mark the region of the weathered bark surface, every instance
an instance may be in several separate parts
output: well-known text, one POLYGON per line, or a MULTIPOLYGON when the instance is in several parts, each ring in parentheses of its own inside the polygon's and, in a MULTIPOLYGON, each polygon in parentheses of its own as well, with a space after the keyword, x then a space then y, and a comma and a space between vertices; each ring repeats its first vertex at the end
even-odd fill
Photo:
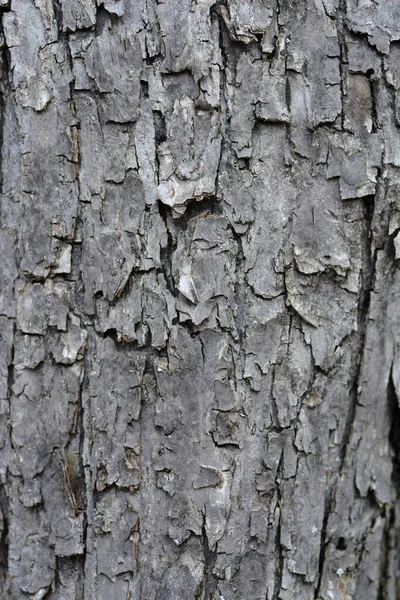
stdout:
POLYGON ((2 167, 0 311, 1 521, 0 584, 3 598, 67 600, 395 600, 399 598, 400 370, 400 3, 393 0, 96 0, 0 0, 4 38, 1 112, 2 167))

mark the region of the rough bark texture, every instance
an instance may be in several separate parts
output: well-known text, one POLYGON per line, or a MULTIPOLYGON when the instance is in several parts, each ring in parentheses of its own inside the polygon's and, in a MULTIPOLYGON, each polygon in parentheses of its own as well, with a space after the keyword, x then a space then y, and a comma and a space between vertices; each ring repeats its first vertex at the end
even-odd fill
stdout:
POLYGON ((0 312, 1 518, 0 585, 3 598, 41 600, 394 600, 399 599, 400 363, 400 3, 393 0, 96 0, 0 0, 3 34, 2 102, 1 106, 2 168, 0 312))

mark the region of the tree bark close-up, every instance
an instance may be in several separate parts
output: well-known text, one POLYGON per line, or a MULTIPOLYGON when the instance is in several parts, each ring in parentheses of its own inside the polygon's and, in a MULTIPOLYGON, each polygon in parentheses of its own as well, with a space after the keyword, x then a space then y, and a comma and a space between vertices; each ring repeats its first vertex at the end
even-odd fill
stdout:
POLYGON ((400 600, 400 0, 0 0, 1 43, 0 365, 0 599, 23 600, 400 600))

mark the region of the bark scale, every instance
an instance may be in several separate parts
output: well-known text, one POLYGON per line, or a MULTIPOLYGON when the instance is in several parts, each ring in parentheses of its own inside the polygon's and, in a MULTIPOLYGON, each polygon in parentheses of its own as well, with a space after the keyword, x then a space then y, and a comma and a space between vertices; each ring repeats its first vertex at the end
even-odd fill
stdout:
POLYGON ((399 598, 400 366, 400 173, 400 7, 397 0, 224 0, 0 0, 2 20, 0 278, 0 451, 1 511, 0 586, 2 598, 68 600, 395 600, 399 598))

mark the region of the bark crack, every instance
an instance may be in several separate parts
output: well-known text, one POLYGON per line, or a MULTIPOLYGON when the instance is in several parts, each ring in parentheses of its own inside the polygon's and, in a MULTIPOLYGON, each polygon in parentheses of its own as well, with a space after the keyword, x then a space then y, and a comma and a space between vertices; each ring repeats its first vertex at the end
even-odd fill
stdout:
POLYGON ((214 573, 217 557, 217 550, 211 550, 209 544, 206 527, 206 510, 204 508, 202 530, 202 539, 204 562, 204 571, 202 585, 204 592, 202 595, 202 600, 214 600, 215 595, 218 585, 218 579, 214 573))
MULTIPOLYGON (((7 93, 9 89, 10 68, 11 62, 9 49, 4 39, 3 17, 3 13, 10 11, 10 3, 0 7, 0 125, 0 210, 2 207, 4 187, 3 182, 4 156, 5 150, 4 137, 6 103, 7 93)), ((0 486, 0 596, 5 597, 8 588, 9 572, 9 541, 8 537, 9 527, 9 500, 7 490, 8 481, 10 473, 7 465, 5 472, 4 482, 0 486)), ((0 418, 5 420, 7 424, 4 428, 4 434, 6 439, 2 441, 2 446, 0 449, 4 453, 8 445, 12 448, 12 423, 9 417, 12 392, 15 379, 14 359, 15 347, 15 319, 12 319, 11 346, 6 375, 6 399, 7 409, 2 411, 3 413, 0 418)))

